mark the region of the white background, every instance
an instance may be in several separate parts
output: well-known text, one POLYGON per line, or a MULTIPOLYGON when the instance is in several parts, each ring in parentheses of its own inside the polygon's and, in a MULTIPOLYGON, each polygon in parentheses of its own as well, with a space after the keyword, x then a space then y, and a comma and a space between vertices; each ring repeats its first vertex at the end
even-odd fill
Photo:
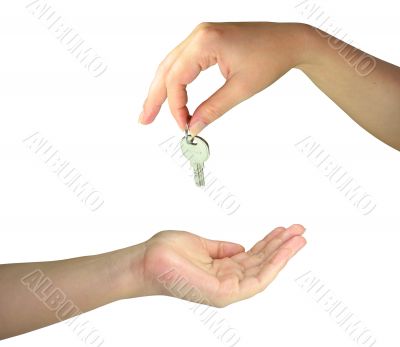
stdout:
MULTIPOLYGON (((250 299, 218 311, 241 336, 240 346, 357 346, 294 279, 311 269, 372 331, 378 346, 393 346, 400 343, 398 332, 399 293, 398 268, 400 173, 399 152, 382 143, 359 127, 298 71, 291 71, 270 88, 235 108, 203 132, 211 148, 211 156, 206 166, 237 198, 241 206, 235 215, 227 216, 158 145, 168 137, 181 135, 167 107, 163 108, 155 123, 146 127, 138 124, 137 119, 150 82, 158 64, 199 22, 208 21, 308 21, 296 6, 300 1, 105 1, 49 1, 58 14, 96 50, 108 65, 108 71, 95 79, 25 7, 30 2, 19 0, 4 2, 0 13, 0 109, 1 115, 0 138, 0 263, 50 260, 99 253, 142 242, 160 230, 169 229, 187 230, 209 238, 232 240, 249 246, 276 226, 300 223, 305 226, 308 243, 266 291, 250 299), (335 158, 376 201, 378 207, 369 215, 363 216, 293 144, 310 135, 335 158), (92 213, 22 141, 37 130, 102 193, 105 203, 98 211, 92 213)), ((148 297, 110 304, 85 315, 105 339, 104 346, 152 346, 164 344, 178 346, 223 346, 188 308, 188 303, 167 297, 148 297)), ((343 0, 332 2, 319 0, 315 3, 363 50, 399 66, 400 62, 398 9, 395 1, 348 2, 343 0)), ((58 324, 1 342, 3 346, 85 346, 64 324, 58 324)), ((210 69, 189 88, 190 111, 223 82, 216 69, 210 69)))

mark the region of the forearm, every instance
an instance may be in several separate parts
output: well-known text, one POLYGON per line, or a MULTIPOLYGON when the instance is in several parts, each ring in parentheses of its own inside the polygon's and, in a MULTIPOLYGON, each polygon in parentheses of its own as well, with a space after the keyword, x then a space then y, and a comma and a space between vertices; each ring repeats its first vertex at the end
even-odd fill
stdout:
POLYGON ((144 295, 141 281, 140 272, 142 245, 132 247, 108 253, 91 256, 49 262, 10 264, 0 265, 0 338, 5 338, 40 328, 120 299, 144 295))
POLYGON ((382 141, 395 148, 400 150, 400 68, 391 64, 369 55, 321 31, 311 27, 307 27, 307 32, 304 48, 306 58, 297 67, 303 71, 320 89, 361 126, 382 141))

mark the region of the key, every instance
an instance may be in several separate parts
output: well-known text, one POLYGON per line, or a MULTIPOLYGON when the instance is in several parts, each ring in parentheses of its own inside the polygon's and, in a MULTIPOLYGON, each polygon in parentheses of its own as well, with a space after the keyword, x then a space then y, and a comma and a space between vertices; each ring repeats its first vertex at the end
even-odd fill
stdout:
POLYGON ((187 133, 182 139, 180 144, 182 152, 186 159, 188 159, 193 169, 194 173, 194 179, 197 186, 205 186, 204 173, 204 163, 209 157, 209 147, 206 141, 202 138, 197 136, 193 137, 187 133))

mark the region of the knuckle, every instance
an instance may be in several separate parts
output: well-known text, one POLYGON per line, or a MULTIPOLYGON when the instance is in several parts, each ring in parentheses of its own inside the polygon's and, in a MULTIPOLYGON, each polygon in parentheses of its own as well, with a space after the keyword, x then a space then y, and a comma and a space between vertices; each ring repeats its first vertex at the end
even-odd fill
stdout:
POLYGON ((160 231, 154 234, 150 239, 156 239, 162 237, 168 233, 168 230, 162 230, 164 231, 160 231))
POLYGON ((165 61, 162 61, 158 66, 157 70, 157 74, 159 74, 163 76, 165 75, 168 69, 167 68, 165 61))
POLYGON ((220 39, 223 33, 222 27, 215 23, 205 22, 200 24, 199 24, 196 29, 196 34, 195 36, 197 40, 204 42, 211 42, 216 41, 220 39))
POLYGON ((195 32, 198 32, 207 28, 213 25, 213 23, 209 22, 202 22, 198 24, 195 29, 195 32))

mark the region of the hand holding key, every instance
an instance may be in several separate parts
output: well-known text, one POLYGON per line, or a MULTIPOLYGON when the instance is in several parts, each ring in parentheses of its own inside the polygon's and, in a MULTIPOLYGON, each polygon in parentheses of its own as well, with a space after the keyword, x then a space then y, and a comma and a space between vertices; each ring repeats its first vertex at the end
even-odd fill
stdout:
POLYGON ((206 126, 221 116, 231 108, 265 88, 279 78, 300 61, 304 25, 293 23, 205 23, 201 24, 178 46, 168 55, 160 65, 151 86, 141 114, 139 119, 142 124, 149 124, 154 120, 167 97, 171 112, 183 131, 189 120, 189 112, 186 105, 188 100, 186 86, 196 79, 200 72, 218 63, 221 72, 226 80, 225 84, 205 101, 199 105, 194 112, 189 125, 191 133, 195 136, 206 126))
POLYGON ((243 23, 204 23, 197 26, 193 32, 165 58, 159 67, 150 89, 139 119, 142 124, 149 124, 154 120, 167 97, 171 112, 182 131, 189 120, 189 111, 186 105, 188 100, 186 89, 187 85, 194 81, 200 72, 217 63, 226 83, 195 109, 189 125, 191 133, 195 136, 205 127, 236 105, 264 89, 277 80, 292 68, 297 68, 304 72, 314 83, 324 93, 361 126, 382 141, 400 151, 400 67, 376 58, 314 27, 299 23, 241 22, 243 23))

